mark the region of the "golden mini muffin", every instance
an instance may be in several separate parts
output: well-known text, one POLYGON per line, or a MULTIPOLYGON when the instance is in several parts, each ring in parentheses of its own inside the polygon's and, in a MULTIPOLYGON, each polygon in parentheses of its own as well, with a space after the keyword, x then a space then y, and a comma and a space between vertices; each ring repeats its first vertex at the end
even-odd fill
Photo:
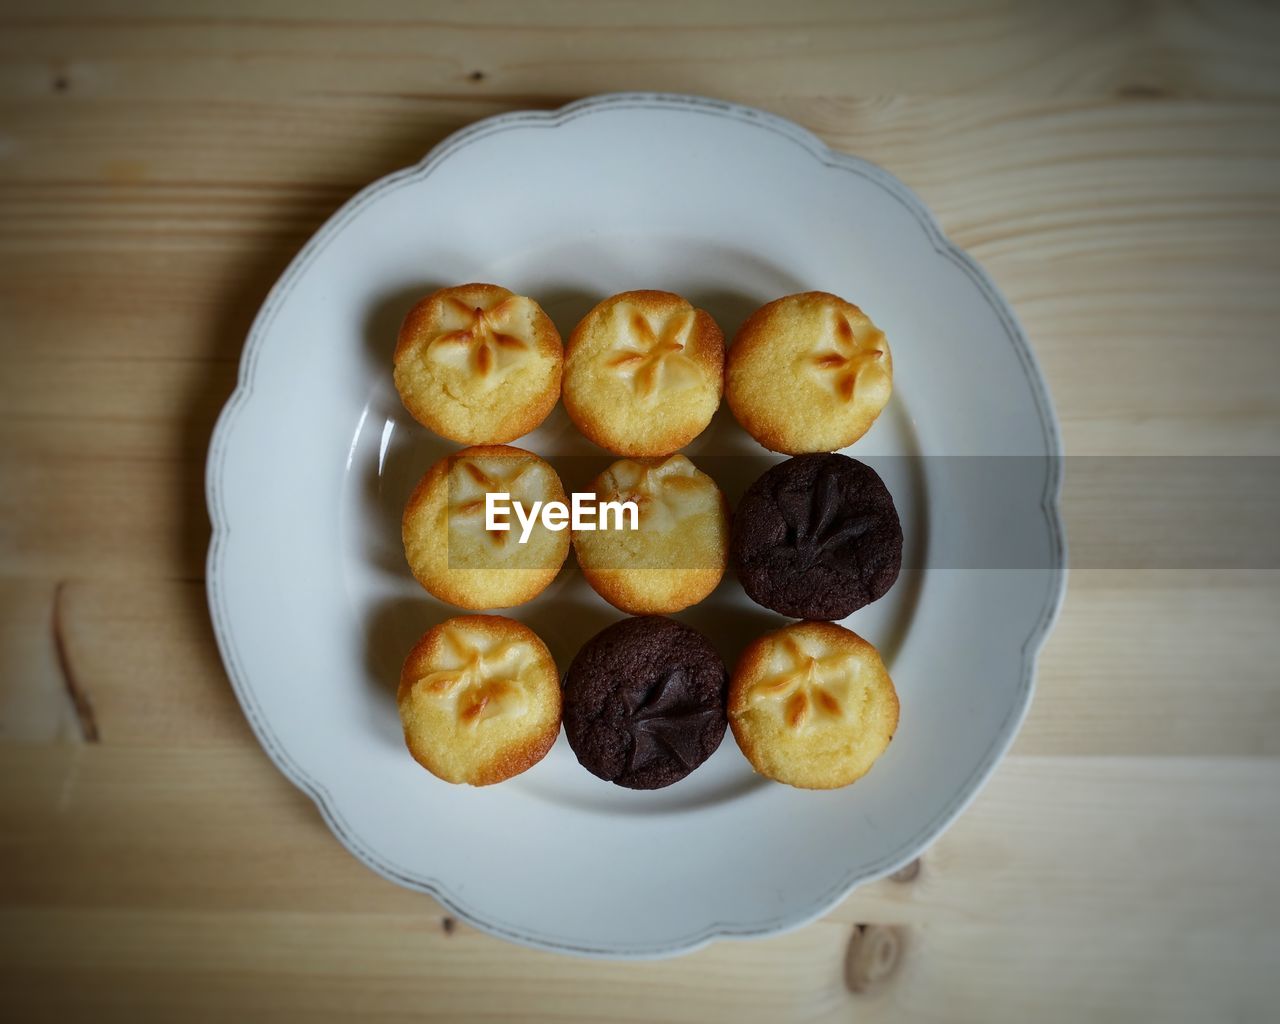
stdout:
POLYGON ((826 292, 808 292, 783 297, 760 308, 742 326, 729 350, 726 375, 727 402, 739 423, 767 449, 788 454, 837 451, 863 436, 889 400, 892 388, 892 360, 886 337, 857 306, 826 292))
POLYGON ((512 440, 536 428, 553 409, 559 394, 563 357, 562 341, 552 321, 535 301, 495 285, 477 283, 442 289, 421 300, 410 311, 402 324, 394 354, 394 381, 405 407, 417 421, 442 436, 463 443, 499 443, 512 440))
POLYGON ((543 758, 558 737, 561 720, 561 691, 557 669, 543 641, 524 624, 499 616, 468 615, 452 618, 428 630, 409 654, 402 671, 397 697, 407 747, 417 762, 444 781, 481 786, 501 782, 526 770, 543 758))
POLYGON ((745 649, 732 676, 728 705, 729 722, 739 746, 757 772, 769 778, 801 788, 823 789, 844 786, 863 776, 887 747, 898 725, 899 705, 895 689, 875 647, 850 630, 830 622, 800 622, 761 637, 745 649))
POLYGON ((573 543, 582 572, 592 587, 614 606, 633 615, 674 612, 703 600, 721 580, 727 563, 729 532, 728 507, 715 481, 680 454, 661 459, 619 460, 595 480, 592 487, 599 502, 636 502, 636 529, 614 529, 615 518, 608 516, 609 530, 574 531, 573 543))
POLYGON ((677 295, 660 291, 631 291, 612 296, 595 306, 573 330, 567 347, 563 394, 565 409, 576 426, 591 441, 616 454, 630 456, 668 455, 688 443, 705 429, 719 405, 723 390, 724 337, 712 317, 677 295))
POLYGON ((552 467, 532 453, 507 445, 469 447, 437 461, 421 479, 406 504, 401 527, 406 557, 416 579, 435 597, 467 609, 506 608, 529 600, 550 585, 564 563, 570 544, 569 530, 553 531, 536 521, 526 543, 520 543, 521 527, 513 512, 505 518, 512 528, 504 532, 486 529, 486 493, 505 492, 531 512, 535 501, 566 501, 560 479, 552 467))

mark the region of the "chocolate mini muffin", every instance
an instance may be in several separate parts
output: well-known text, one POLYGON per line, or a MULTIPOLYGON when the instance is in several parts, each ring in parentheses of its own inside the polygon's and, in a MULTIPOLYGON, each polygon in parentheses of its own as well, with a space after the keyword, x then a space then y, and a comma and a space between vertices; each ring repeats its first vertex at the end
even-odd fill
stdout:
POLYGON ((564 683, 564 722, 568 739, 580 763, 594 775, 630 789, 658 789, 673 784, 692 772, 718 748, 725 732, 728 673, 718 653, 701 633, 673 620, 655 615, 625 619, 606 628, 585 644, 571 663, 564 683))
POLYGON ((901 565, 903 534, 891 494, 875 471, 859 461, 840 454, 808 454, 789 459, 769 469, 748 490, 738 508, 732 527, 731 554, 746 593, 759 604, 791 618, 822 620, 841 619, 885 594, 898 577, 901 565))

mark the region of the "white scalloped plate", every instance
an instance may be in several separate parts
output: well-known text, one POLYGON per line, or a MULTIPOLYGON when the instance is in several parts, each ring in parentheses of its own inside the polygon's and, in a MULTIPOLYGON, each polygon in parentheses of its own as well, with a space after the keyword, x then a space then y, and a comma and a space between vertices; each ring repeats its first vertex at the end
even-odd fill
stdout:
MULTIPOLYGON (((625 93, 595 98, 553 112, 498 115, 451 136, 417 166, 374 183, 345 205, 301 250, 260 310, 245 347, 238 388, 222 413, 210 450, 206 488, 213 529, 207 588, 218 644, 236 692, 267 754, 315 801, 337 838, 367 866, 489 932, 536 947, 611 958, 678 954, 720 937, 769 935, 813 920, 858 884, 885 875, 917 856, 968 803, 1008 746, 1030 702, 1035 658, 1060 603, 1066 575, 1058 502, 1060 441, 1045 385, 1013 316, 981 269, 946 240, 920 201, 884 170, 831 150, 796 124, 749 108, 693 97, 625 93), (407 418, 391 385, 390 353, 399 319, 414 300, 439 285, 490 280, 539 298, 565 334, 598 297, 639 286, 679 291, 716 316, 729 337, 755 305, 795 290, 828 289, 858 302, 886 332, 894 349, 895 397, 870 433, 850 451, 879 467, 896 498, 913 565, 885 598, 847 620, 884 652, 902 701, 899 734, 868 777, 841 791, 806 793, 755 777, 731 738, 691 777, 661 792, 629 792, 600 781, 578 766, 564 739, 527 774, 489 789, 447 786, 420 769, 404 751, 393 696, 401 659, 424 628, 454 613, 419 590, 404 567, 397 523, 412 482, 449 447, 407 418), (1030 455, 994 494, 973 483, 979 460, 895 458, 922 455, 1030 455), (947 568, 934 551, 997 551, 1018 545, 1012 568, 947 568)), ((544 636, 563 671, 582 641, 619 616, 589 590, 571 563, 544 596, 511 612, 544 636)), ((722 412, 687 452, 716 476, 732 501, 772 460, 722 412)), ((706 631, 731 659, 750 637, 779 624, 728 579, 708 600, 678 617, 706 631)), ((520 444, 555 459, 593 452, 558 411, 520 444)))

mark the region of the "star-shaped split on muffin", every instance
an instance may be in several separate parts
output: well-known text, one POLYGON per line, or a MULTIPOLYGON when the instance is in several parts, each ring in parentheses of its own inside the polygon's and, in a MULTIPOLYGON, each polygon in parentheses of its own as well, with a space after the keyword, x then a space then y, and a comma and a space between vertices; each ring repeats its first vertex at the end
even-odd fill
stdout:
POLYGON ((520 678, 528 658, 527 650, 522 657, 521 647, 528 647, 521 641, 508 641, 484 651, 455 629, 445 628, 440 637, 462 663, 457 667, 430 672, 416 681, 415 686, 424 692, 440 699, 455 699, 458 721, 473 728, 485 720, 522 711, 525 706, 525 690, 520 678))
POLYGON ((857 658, 846 653, 817 657, 806 653, 792 636, 784 634, 779 642, 790 663, 784 670, 757 683, 750 692, 752 702, 770 701, 782 704, 786 723, 794 729, 799 729, 812 719, 843 717, 842 700, 847 699, 849 686, 857 679, 861 666, 857 658))
POLYGON ((859 340, 849 320, 843 313, 836 311, 834 315, 832 350, 819 352, 808 357, 808 363, 823 373, 832 375, 835 389, 840 398, 847 402, 854 397, 861 375, 870 367, 883 365, 887 350, 882 343, 884 336, 882 332, 873 329, 866 338, 859 340))
POLYGON ((692 311, 670 317, 656 329, 639 309, 621 310, 627 321, 629 347, 615 349, 606 359, 605 365, 630 379, 637 395, 642 398, 652 397, 663 383, 676 383, 681 376, 690 381, 696 379, 697 369, 695 362, 685 351, 696 319, 696 312, 692 311))
POLYGON ((609 470, 603 496, 606 500, 629 501, 636 503, 639 520, 652 529, 669 529, 677 524, 691 496, 696 495, 700 489, 695 467, 684 456, 674 455, 655 465, 624 459, 609 470))
MULTIPOLYGON (((470 459, 462 458, 455 461, 454 466, 461 472, 450 477, 450 487, 449 520, 451 525, 460 520, 478 519, 483 523, 485 518, 486 496, 490 492, 512 494, 516 483, 533 465, 532 461, 510 459, 518 465, 504 473, 491 469, 486 469, 470 459)), ((489 540, 496 546, 504 546, 513 530, 486 530, 489 540)))
POLYGON ((701 761, 701 737, 704 724, 716 716, 715 708, 701 707, 688 699, 685 677, 687 670, 682 666, 674 666, 650 690, 637 694, 624 694, 623 700, 628 713, 624 725, 630 740, 628 748, 626 770, 631 772, 641 768, 665 752, 674 758, 688 771, 701 761))
POLYGON ((511 321, 523 299, 519 296, 512 296, 487 310, 479 306, 472 306, 448 295, 442 301, 464 320, 462 326, 434 338, 427 347, 427 358, 447 359, 451 349, 457 348, 468 354, 471 368, 483 378, 502 368, 500 362, 504 353, 528 352, 530 345, 511 331, 511 321))
POLYGON ((862 535, 874 525, 866 516, 842 520, 839 516, 841 501, 839 480, 833 471, 824 469, 814 482, 812 490, 805 492, 802 503, 789 502, 782 505, 782 514, 787 527, 786 537, 796 552, 799 565, 808 568, 834 553, 841 545, 862 535))

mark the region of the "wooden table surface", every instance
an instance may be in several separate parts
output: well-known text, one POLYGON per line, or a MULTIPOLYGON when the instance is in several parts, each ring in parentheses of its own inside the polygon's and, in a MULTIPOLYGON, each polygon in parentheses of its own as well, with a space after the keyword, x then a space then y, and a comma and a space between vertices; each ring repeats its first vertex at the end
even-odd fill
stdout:
MULTIPOLYGON (((0 16, 0 982, 7 1019, 241 1020, 350 1017, 527 1020, 1265 1020, 1280 1014, 1280 572, 1077 567, 1061 619, 1041 659, 1037 700, 1013 751, 974 806, 907 876, 862 888, 820 922, 775 940, 726 943, 664 963, 594 963, 516 948, 452 921, 431 901, 380 880, 350 857, 254 742, 216 655, 203 592, 205 450, 254 312, 293 253, 345 198, 476 118, 622 88, 685 91, 744 101, 798 120, 835 146, 879 162, 919 192, 951 235, 989 270, 1022 319, 1048 377, 1071 454, 1280 455, 1280 13, 1261 4, 910 4, 638 2, 450 3, 229 0, 7 3, 0 16)), ((1107 497, 1073 484, 1069 469, 1065 508, 1073 538, 1103 520, 1107 497)))

